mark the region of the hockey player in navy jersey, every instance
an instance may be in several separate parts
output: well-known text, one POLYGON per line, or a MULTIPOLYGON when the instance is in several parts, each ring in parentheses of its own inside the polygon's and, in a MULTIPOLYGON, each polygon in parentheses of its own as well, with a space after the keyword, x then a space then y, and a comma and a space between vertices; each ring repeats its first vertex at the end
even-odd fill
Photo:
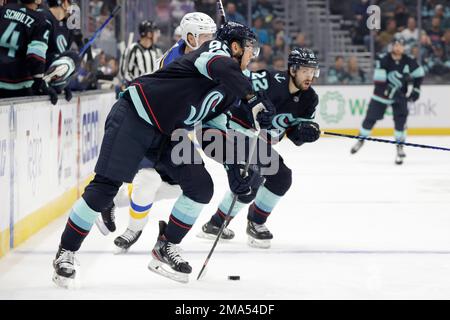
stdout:
MULTIPOLYGON (((424 74, 423 68, 419 66, 415 59, 404 53, 404 39, 400 36, 396 36, 391 44, 391 48, 390 52, 380 55, 376 61, 376 65, 374 73, 374 80, 375 84, 374 93, 370 102, 367 113, 359 133, 360 136, 368 137, 377 121, 383 119, 387 107, 392 106, 394 121, 394 133, 396 141, 401 142, 405 142, 406 136, 406 125, 408 114, 408 101, 416 102, 420 96, 420 89, 424 74), (411 92, 407 95, 409 82, 412 82, 413 86, 411 92)), ((403 145, 397 145, 397 151, 395 163, 401 165, 406 155, 403 149, 403 145)), ((364 144, 364 140, 360 140, 351 148, 351 153, 356 154, 364 144)))
POLYGON ((42 0, 21 0, 19 4, 10 4, 0 7, 0 98, 23 96, 35 94, 49 95, 53 104, 57 103, 57 94, 43 79, 46 66, 46 57, 48 46, 48 40, 50 29, 42 13, 37 11, 42 0))
MULTIPOLYGON (((102 233, 106 235, 110 232, 114 232, 116 228, 114 220, 114 214, 116 206, 129 206, 129 224, 125 232, 114 240, 115 245, 119 248, 120 253, 126 252, 139 238, 148 220, 148 214, 155 201, 159 200, 176 198, 181 194, 181 190, 177 184, 166 175, 156 171, 154 162, 146 158, 140 163, 140 169, 134 178, 131 188, 131 196, 128 195, 129 192, 127 184, 122 186, 112 205, 105 210, 101 212, 101 216, 97 217, 96 224, 102 233)), ((185 14, 180 24, 182 32, 182 38, 170 49, 163 55, 160 64, 160 69, 168 65, 180 57, 193 51, 199 48, 204 42, 212 40, 217 28, 213 19, 204 13, 196 12, 185 14)))
MULTIPOLYGON (((276 107, 276 115, 273 120, 267 135, 261 137, 268 142, 268 146, 259 144, 258 148, 271 150, 270 145, 286 137, 298 146, 316 141, 320 136, 320 127, 314 120, 319 97, 311 86, 315 78, 319 77, 319 68, 317 58, 312 50, 305 48, 294 48, 290 53, 288 59, 288 70, 283 72, 261 70, 249 74, 254 90, 264 92, 276 107)), ((268 248, 273 237, 265 223, 274 208, 290 188, 292 179, 292 172, 286 165, 280 155, 273 149, 269 152, 255 152, 260 157, 265 154, 269 155, 270 163, 270 168, 268 168, 269 163, 261 164, 262 159, 256 160, 261 167, 261 174, 265 179, 255 180, 256 184, 252 186, 251 192, 239 196, 230 214, 233 218, 243 207, 251 203, 248 210, 247 223, 248 244, 253 247, 262 248, 268 248), (278 168, 274 173, 271 168, 278 168)), ((202 226, 202 232, 198 235, 204 238, 215 239, 230 208, 233 196, 232 192, 227 192, 216 212, 207 223, 202 226)), ((237 129, 237 133, 255 129, 255 124, 247 108, 231 108, 232 116, 229 123, 230 128, 237 129)), ((222 239, 231 239, 235 236, 232 230, 225 228, 221 236, 222 239)), ((228 172, 240 172, 229 168, 243 165, 235 164, 227 164, 228 172)), ((203 134, 221 128, 212 126, 213 129, 203 128, 203 134)), ((203 141, 204 149, 209 142, 199 137, 199 141, 203 141)), ((227 137, 225 145, 231 140, 227 137)), ((228 136, 223 132, 223 137, 228 136)))
MULTIPOLYGON (((152 74, 135 79, 130 85, 123 97, 116 102, 106 120, 105 133, 95 171, 96 175, 72 209, 53 263, 55 271, 53 278, 54 282, 61 286, 67 286, 75 276, 74 257, 91 228, 99 213, 111 204, 122 182, 131 182, 137 171, 140 161, 145 156, 158 163, 163 171, 178 182, 183 192, 174 205, 168 223, 161 221, 159 237, 152 251, 152 259, 149 265, 150 270, 178 281, 187 282, 193 267, 181 257, 178 245, 191 228, 205 204, 209 202, 213 194, 213 182, 203 163, 188 163, 174 164, 171 158, 171 150, 175 147, 174 142, 170 141, 170 135, 177 129, 191 129, 198 123, 208 121, 227 111, 233 105, 242 101, 252 101, 246 108, 265 108, 257 116, 257 120, 263 128, 270 125, 274 112, 273 105, 262 96, 256 95, 249 80, 241 73, 255 53, 256 45, 256 37, 250 29, 240 24, 230 22, 219 28, 215 40, 206 42, 197 50, 180 58, 164 68, 152 74)), ((242 184, 252 183, 253 175, 249 174, 242 184)))
MULTIPOLYGON (((72 0, 47 0, 49 9, 38 9, 45 17, 50 29, 46 59, 46 70, 44 78, 48 83, 58 94, 64 92, 66 100, 70 101, 72 97, 72 93, 67 85, 70 79, 75 73, 79 66, 80 60, 77 52, 70 50, 72 44, 75 40, 73 35, 67 24, 67 19, 70 13, 70 7, 72 4, 72 0)), ((80 47, 80 42, 76 44, 80 47)))

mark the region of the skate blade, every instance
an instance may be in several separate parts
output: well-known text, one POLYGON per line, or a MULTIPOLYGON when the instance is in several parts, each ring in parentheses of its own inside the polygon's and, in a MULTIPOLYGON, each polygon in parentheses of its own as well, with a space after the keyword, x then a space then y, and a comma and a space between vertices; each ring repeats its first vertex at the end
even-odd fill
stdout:
POLYGON ((101 233, 106 236, 106 234, 107 236, 110 232, 104 223, 101 217, 102 216, 98 216, 95 221, 95 223, 101 233))
POLYGON ((149 262, 148 269, 153 272, 162 276, 181 283, 187 283, 189 282, 189 278, 188 274, 186 274, 174 271, 171 268, 170 272, 167 268, 170 268, 160 261, 154 258, 149 262))
MULTIPOLYGON (((198 233, 197 236, 199 238, 215 241, 217 237, 216 235, 206 233, 202 231, 198 233)), ((219 240, 219 242, 227 242, 233 239, 225 239, 221 237, 219 240)))
POLYGON ((395 164, 398 165, 402 165, 403 163, 403 158, 402 157, 398 157, 397 159, 396 157, 395 164))
POLYGON ((53 281, 58 287, 66 289, 75 289, 76 287, 75 278, 69 278, 63 277, 54 272, 52 279, 53 281))
POLYGON ((250 247, 257 248, 266 249, 270 248, 271 244, 271 240, 269 239, 266 240, 256 239, 250 236, 248 236, 248 240, 247 243, 250 247))

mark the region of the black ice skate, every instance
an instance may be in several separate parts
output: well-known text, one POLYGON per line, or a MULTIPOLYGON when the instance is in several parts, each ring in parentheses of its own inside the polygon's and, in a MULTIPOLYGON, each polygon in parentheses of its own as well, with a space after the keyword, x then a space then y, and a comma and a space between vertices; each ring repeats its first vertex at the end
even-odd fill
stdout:
POLYGON ((189 275, 192 271, 192 268, 189 263, 182 259, 180 252, 180 248, 175 245, 174 243, 168 242, 164 235, 164 232, 167 226, 166 222, 160 220, 159 225, 160 230, 158 239, 152 251, 152 260, 147 267, 152 271, 158 274, 173 280, 184 283, 188 283, 189 275))
POLYGON ((364 140, 358 140, 355 145, 351 148, 351 154, 355 154, 356 153, 360 150, 364 143, 364 140))
POLYGON ((406 156, 406 155, 403 148, 405 146, 401 145, 397 145, 397 153, 395 161, 396 164, 399 165, 403 164, 403 160, 406 156))
POLYGON ((119 249, 119 252, 116 253, 126 253, 131 246, 138 240, 142 233, 142 231, 138 231, 136 232, 128 228, 127 228, 125 232, 121 235, 115 238, 114 243, 119 249))
MULTIPOLYGON (((211 240, 215 240, 216 239, 220 229, 221 228, 214 225, 209 221, 202 226, 202 231, 197 235, 199 238, 203 238, 211 240)), ((220 237, 221 240, 230 240, 234 238, 235 234, 232 230, 225 227, 220 237)))
POLYGON ((76 273, 75 266, 76 261, 74 256, 75 252, 63 249, 64 248, 59 247, 58 251, 55 258, 53 262, 54 272, 52 280, 57 286, 65 288, 69 288, 73 286, 74 281, 76 273))
POLYGON ((111 232, 115 232, 116 228, 115 221, 115 208, 116 208, 114 204, 113 204, 101 212, 101 216, 100 214, 95 221, 95 223, 103 235, 107 235, 111 232))
POLYGON ((258 224, 254 222, 250 221, 248 221, 247 229, 248 239, 248 245, 252 247, 259 248, 270 248, 271 243, 270 241, 273 237, 272 233, 271 233, 265 225, 266 224, 258 224))

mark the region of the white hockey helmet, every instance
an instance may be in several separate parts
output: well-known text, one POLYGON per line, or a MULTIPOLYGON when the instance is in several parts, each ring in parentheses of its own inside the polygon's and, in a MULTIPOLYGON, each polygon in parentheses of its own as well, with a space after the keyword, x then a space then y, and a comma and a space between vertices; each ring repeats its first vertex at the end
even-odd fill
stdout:
POLYGON ((191 49, 195 50, 199 47, 198 42, 199 35, 204 34, 214 34, 217 29, 216 25, 214 21, 211 17, 206 14, 199 12, 194 12, 192 13, 187 13, 181 20, 180 24, 182 31, 182 38, 191 49), (187 37, 190 32, 194 37, 196 42, 196 46, 191 46, 187 40, 187 37))

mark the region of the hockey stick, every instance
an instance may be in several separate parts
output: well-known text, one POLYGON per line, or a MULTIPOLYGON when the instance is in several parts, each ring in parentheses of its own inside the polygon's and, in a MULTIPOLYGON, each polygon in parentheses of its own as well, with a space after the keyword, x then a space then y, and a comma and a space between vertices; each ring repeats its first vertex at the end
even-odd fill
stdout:
POLYGON ((223 5, 222 0, 217 0, 217 9, 219 12, 221 19, 220 24, 222 25, 226 23, 227 22, 226 15, 223 5))
POLYGON ((82 57, 84 54, 93 43, 98 36, 103 30, 106 26, 117 14, 120 11, 121 7, 122 6, 116 6, 113 10, 110 15, 104 23, 98 28, 90 39, 84 46, 80 51, 79 56, 80 57, 82 57))
POLYGON ((322 131, 322 134, 336 136, 349 138, 361 140, 365 140, 377 142, 388 143, 392 144, 409 146, 414 147, 431 149, 435 150, 450 151, 450 148, 439 147, 435 146, 426 145, 410 143, 393 141, 392 140, 388 140, 376 138, 367 137, 363 136, 356 136, 352 135, 335 133, 331 132, 322 131))
MULTIPOLYGON (((221 236, 225 228, 229 223, 231 219, 231 213, 234 207, 237 200, 238 196, 237 194, 233 194, 232 202, 223 222, 221 228, 220 228, 213 245, 197 277, 197 281, 198 280, 206 274, 206 267, 210 259, 221 236)), ((255 120, 255 124, 256 130, 255 135, 250 146, 249 155, 248 159, 246 162, 242 176, 246 178, 249 169, 252 157, 257 145, 259 133, 260 133, 260 128, 258 122, 255 120)), ((255 107, 252 111, 255 119, 257 114, 265 108, 263 107, 255 107)))

